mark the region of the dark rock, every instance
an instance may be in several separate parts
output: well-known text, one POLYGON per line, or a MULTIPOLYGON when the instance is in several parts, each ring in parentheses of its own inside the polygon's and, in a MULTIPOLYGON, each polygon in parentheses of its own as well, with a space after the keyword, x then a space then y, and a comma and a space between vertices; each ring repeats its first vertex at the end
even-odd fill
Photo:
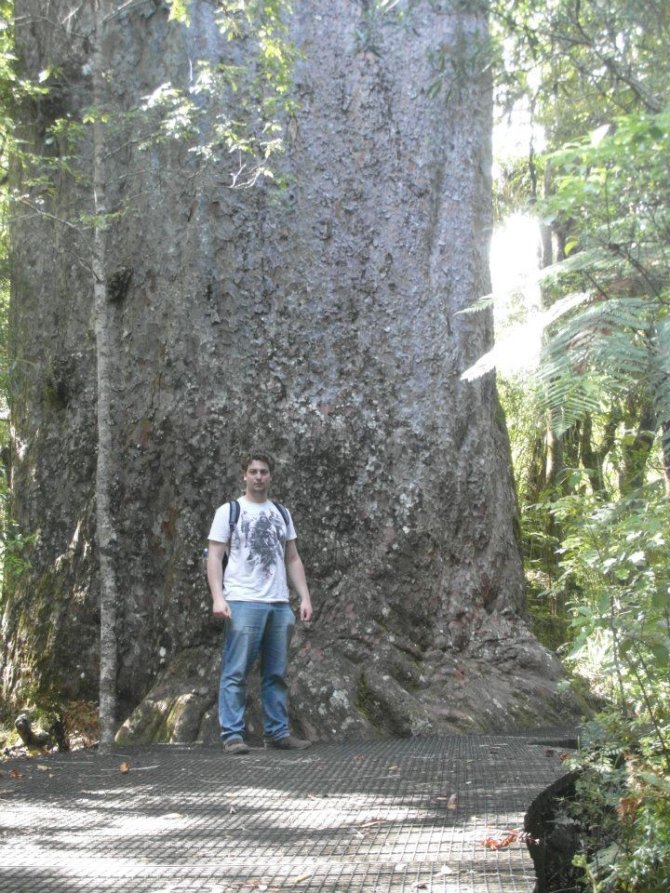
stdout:
POLYGON ((538 796, 531 805, 525 817, 525 830, 538 842, 527 844, 533 861, 537 880, 534 893, 577 893, 582 889, 580 882, 581 872, 572 865, 572 860, 579 850, 580 841, 577 824, 568 815, 562 802, 575 797, 575 783, 579 773, 571 772, 560 778, 538 796))
POLYGON ((24 745, 28 747, 43 748, 53 744, 52 738, 49 733, 37 727, 33 727, 32 719, 26 714, 20 714, 15 721, 15 727, 24 745))

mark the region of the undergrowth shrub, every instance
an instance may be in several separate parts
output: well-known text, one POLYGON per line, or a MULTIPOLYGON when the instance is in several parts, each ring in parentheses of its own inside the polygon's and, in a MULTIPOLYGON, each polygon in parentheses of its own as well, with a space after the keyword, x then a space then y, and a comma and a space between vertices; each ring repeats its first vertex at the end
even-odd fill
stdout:
MULTIPOLYGON (((575 798, 566 805, 567 813, 579 830, 580 851, 574 863, 583 870, 583 889, 592 893, 666 893, 670 888, 670 783, 666 756, 660 750, 654 733, 614 711, 608 711, 587 727, 580 749, 572 762, 572 767, 579 770, 575 798)), ((666 733, 670 730, 666 720, 666 733)))
POLYGON ((669 893, 670 883, 670 521, 667 500, 659 484, 612 503, 581 495, 559 499, 554 508, 566 533, 562 541, 561 576, 556 585, 573 594, 569 602, 571 643, 565 659, 610 704, 597 721, 587 726, 572 767, 580 770, 575 799, 566 808, 580 831, 581 845, 577 863, 583 870, 584 889, 590 893, 669 893))

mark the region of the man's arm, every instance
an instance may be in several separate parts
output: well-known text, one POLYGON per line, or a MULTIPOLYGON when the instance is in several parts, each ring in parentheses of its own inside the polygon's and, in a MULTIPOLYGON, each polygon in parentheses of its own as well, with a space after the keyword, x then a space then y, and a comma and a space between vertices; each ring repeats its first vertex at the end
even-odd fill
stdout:
POLYGON ((291 583, 297 592, 300 598, 300 619, 303 621, 310 621, 312 617, 312 605, 303 564, 297 549, 296 540, 291 540, 286 544, 285 557, 288 576, 291 583))
POLYGON ((213 603, 213 616, 225 618, 230 618, 231 614, 229 606, 223 595, 223 571, 222 564, 223 558, 227 551, 227 544, 210 540, 208 544, 207 571, 207 577, 213 603))

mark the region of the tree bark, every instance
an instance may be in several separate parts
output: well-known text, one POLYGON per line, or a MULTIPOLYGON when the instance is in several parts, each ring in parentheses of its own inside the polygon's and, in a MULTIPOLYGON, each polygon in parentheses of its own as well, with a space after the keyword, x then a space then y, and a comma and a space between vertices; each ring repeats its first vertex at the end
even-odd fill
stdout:
MULTIPOLYGON (((126 738, 215 739, 214 703, 221 632, 213 623, 199 556, 216 506, 240 493, 239 454, 253 444, 265 444, 278 459, 274 496, 291 507, 314 598, 316 620, 294 638, 291 679, 294 728, 317 738, 530 726, 574 719, 576 703, 559 692, 560 665, 531 635, 526 624, 514 493, 504 421, 498 413, 494 379, 464 384, 459 375, 491 345, 491 318, 459 313, 488 289, 491 97, 485 60, 486 20, 477 5, 420 3, 407 5, 405 20, 379 15, 362 3, 336 0, 321 11, 300 1, 290 21, 292 38, 304 55, 293 80, 300 109, 288 124, 283 190, 268 182, 247 190, 230 190, 230 160, 221 150, 214 164, 202 164, 183 143, 155 143, 142 152, 132 140, 117 140, 118 151, 107 159, 108 208, 127 207, 124 218, 108 230, 105 277, 119 334, 113 416, 115 447, 111 510, 118 538, 118 688, 126 738)), ((216 27, 213 4, 193 2, 190 29, 168 22, 166 11, 151 4, 129 7, 110 36, 111 92, 123 112, 167 80, 186 87, 199 57, 218 62, 232 51, 216 27)), ((32 410, 36 386, 33 380, 15 414, 33 450, 18 461, 16 508, 28 531, 58 485, 18 492, 36 468, 51 467, 45 441, 53 416, 38 430, 32 410)), ((34 630, 17 645, 33 597, 27 580, 8 596, 5 624, 12 642, 4 654, 5 677, 19 693, 42 640, 34 630)), ((92 496, 92 481, 59 508, 58 532, 44 530, 31 581, 54 573, 63 541, 92 496)), ((33 244, 17 257, 21 277, 57 304, 57 288, 43 284, 45 260, 33 244), (27 270, 29 250, 39 262, 27 270)), ((56 636, 75 633, 89 643, 90 610, 74 622, 67 609, 74 591, 64 585, 56 636)), ((70 562, 70 577, 87 606, 100 588, 100 575, 89 578, 88 554, 70 562)), ((60 682, 73 676, 73 659, 50 647, 43 662, 60 682)), ((68 418, 89 416, 95 408, 87 391, 61 410, 68 418)), ((15 330, 25 352, 27 319, 18 286, 15 292, 15 330)), ((69 329, 85 340, 79 316, 60 298, 69 329)), ((83 695, 96 660, 88 643, 82 681, 74 689, 83 695)), ((53 355, 68 353, 66 334, 54 332, 53 355)), ((202 104, 207 122, 221 111, 213 97, 202 104)), ((73 302, 78 308, 92 297, 84 283, 73 302)), ((258 714, 250 709, 249 732, 259 732, 258 714)), ((38 65, 53 62, 41 48, 38 65)))
POLYGON ((631 430, 637 424, 637 430, 635 436, 630 443, 625 443, 622 450, 623 464, 619 476, 619 486, 622 494, 629 494, 637 490, 644 485, 648 460, 653 446, 658 425, 653 405, 648 398, 643 398, 640 405, 636 405, 632 397, 628 401, 626 423, 631 430))
POLYGON ((106 243, 107 221, 106 192, 107 186, 105 125, 101 115, 105 105, 105 87, 106 65, 104 46, 105 17, 111 11, 102 0, 94 0, 93 94, 95 114, 93 125, 93 185, 94 219, 92 259, 97 398, 97 445, 95 491, 96 517, 96 545, 98 557, 100 596, 100 656, 99 691, 100 747, 106 750, 113 745, 117 724, 117 604, 119 600, 115 566, 117 538, 111 496, 114 471, 113 406, 112 396, 115 374, 113 361, 114 343, 107 291, 106 270, 106 243))

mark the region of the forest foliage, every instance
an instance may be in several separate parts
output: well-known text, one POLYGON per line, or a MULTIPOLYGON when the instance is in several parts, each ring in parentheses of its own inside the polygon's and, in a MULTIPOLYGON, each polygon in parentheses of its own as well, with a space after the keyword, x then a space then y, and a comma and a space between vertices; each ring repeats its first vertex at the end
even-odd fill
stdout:
MULTIPOLYGON (((601 838, 584 837, 581 859, 585 889, 615 893, 666 890, 670 871, 670 579, 668 499, 670 470, 670 109, 668 105, 670 6, 659 0, 540 0, 491 0, 492 66, 501 121, 524 110, 532 122, 526 157, 503 159, 495 199, 501 217, 522 209, 534 215, 541 227, 540 307, 530 311, 521 293, 513 310, 523 324, 535 310, 544 322, 539 365, 517 376, 498 374, 508 419, 522 519, 522 539, 530 602, 538 632, 608 705, 587 732, 576 764, 582 769, 580 802, 574 820, 603 830, 601 838)), ((185 139, 204 165, 223 150, 231 159, 230 186, 253 186, 260 177, 278 177, 273 161, 282 151, 283 127, 292 119, 291 72, 297 58, 284 26, 285 0, 258 2, 219 2, 219 26, 229 41, 254 39, 257 50, 254 71, 244 71, 233 62, 216 70, 202 65, 190 93, 168 83, 147 97, 142 112, 145 140, 185 139), (222 110, 206 145, 194 140, 203 101, 216 101, 222 110)), ((0 197, 0 384, 5 395, 12 384, 7 355, 8 256, 6 220, 22 201, 6 189, 9 160, 24 151, 16 141, 15 113, 19 103, 48 89, 49 72, 36 84, 21 82, 14 68, 11 0, 0 0, 0 197)), ((23 539, 4 510, 0 540, 4 568, 20 567, 23 539)), ((365 5, 379 17, 405 15, 412 4, 380 0, 365 5)), ((188 23, 188 0, 171 0, 171 18, 188 23)), ((105 111, 93 108, 77 127, 100 120, 105 111)), ((2 438, 7 443, 7 411, 2 405, 2 438)))
POLYGON ((670 464, 670 172, 670 109, 668 105, 670 6, 655 2, 553 0, 492 4, 500 60, 498 86, 501 116, 522 108, 532 121, 526 157, 506 160, 497 187, 497 206, 503 213, 523 209, 539 222, 540 305, 529 309, 521 294, 515 304, 516 325, 539 319, 542 336, 537 367, 499 378, 512 440, 522 520, 524 558, 536 630, 603 699, 604 711, 585 731, 575 765, 581 772, 571 816, 581 831, 580 877, 585 890, 622 892, 667 890, 670 877, 670 590, 668 487, 670 464))

